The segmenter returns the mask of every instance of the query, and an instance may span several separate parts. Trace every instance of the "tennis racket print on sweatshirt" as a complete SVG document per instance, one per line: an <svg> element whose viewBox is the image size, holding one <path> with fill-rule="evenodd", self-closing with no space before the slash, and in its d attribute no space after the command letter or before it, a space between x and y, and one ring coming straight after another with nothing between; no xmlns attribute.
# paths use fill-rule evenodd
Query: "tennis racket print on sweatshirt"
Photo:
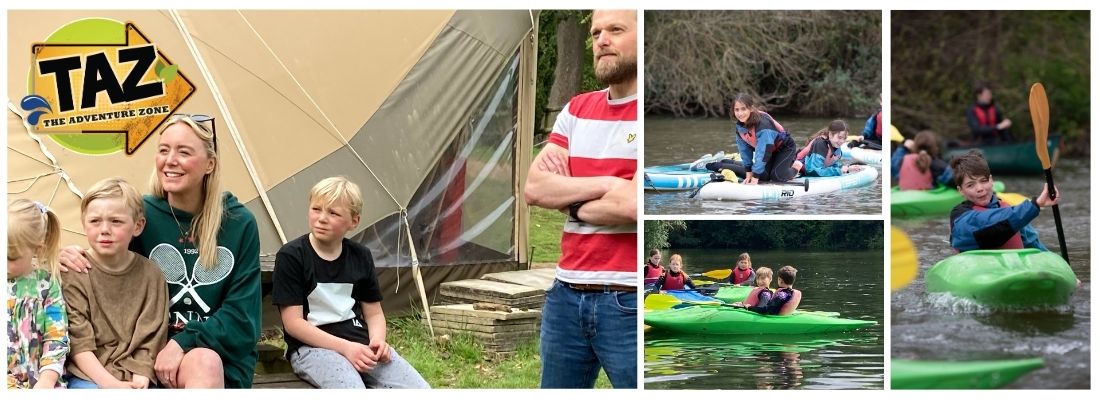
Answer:
<svg viewBox="0 0 1100 400"><path fill-rule="evenodd" d="M204 313L209 313L211 308L194 289L204 286L215 284L225 279L232 271L235 261L232 252L223 246L217 246L217 264L212 268L207 268L199 263L197 257L192 269L191 276L188 277L186 264L182 255L173 245L162 243L154 247L149 258L158 265L169 285L181 286L181 290L170 299L170 305L176 304L184 295L189 293L198 306L202 309Z"/></svg>

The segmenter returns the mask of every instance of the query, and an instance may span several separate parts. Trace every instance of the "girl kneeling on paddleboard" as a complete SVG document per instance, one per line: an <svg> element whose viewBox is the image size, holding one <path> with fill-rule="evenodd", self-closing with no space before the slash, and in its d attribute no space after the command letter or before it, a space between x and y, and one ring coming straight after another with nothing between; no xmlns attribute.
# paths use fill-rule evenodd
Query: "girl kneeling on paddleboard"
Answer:
<svg viewBox="0 0 1100 400"><path fill-rule="evenodd" d="M707 168L716 172L728 168L744 178L743 184L755 184L761 181L772 181L785 182L794 178L801 167L801 163L796 161L797 147L782 125L766 113L758 110L752 97L746 93L740 93L736 97L731 108L731 114L735 119L735 137L741 157L741 164L728 160L707 164Z"/></svg>

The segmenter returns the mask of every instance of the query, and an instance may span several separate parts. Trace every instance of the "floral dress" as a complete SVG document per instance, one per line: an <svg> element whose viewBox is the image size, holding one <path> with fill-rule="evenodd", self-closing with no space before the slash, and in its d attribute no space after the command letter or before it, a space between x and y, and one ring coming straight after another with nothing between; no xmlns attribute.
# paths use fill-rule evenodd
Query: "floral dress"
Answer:
<svg viewBox="0 0 1100 400"><path fill-rule="evenodd" d="M7 388L32 388L43 370L53 370L61 377L69 348L66 312L60 282L56 279L51 279L49 272L41 269L35 269L27 274L7 281L7 309L9 317L7 331L9 342L7 357L8 365ZM59 377L57 387L64 387L64 382Z"/></svg>

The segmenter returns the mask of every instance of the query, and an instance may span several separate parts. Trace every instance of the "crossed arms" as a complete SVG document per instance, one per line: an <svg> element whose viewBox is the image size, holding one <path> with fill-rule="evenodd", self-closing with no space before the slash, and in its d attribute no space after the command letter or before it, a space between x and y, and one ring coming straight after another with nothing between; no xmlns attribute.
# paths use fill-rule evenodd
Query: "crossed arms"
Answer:
<svg viewBox="0 0 1100 400"><path fill-rule="evenodd" d="M597 225L616 225L636 222L637 214L636 173L632 181L612 176L574 177L570 175L568 163L569 154L567 149L549 142L533 161L526 182L524 192L526 202L530 205L567 212L567 208L573 203L586 202L579 208L577 213L581 220L587 223Z"/></svg>

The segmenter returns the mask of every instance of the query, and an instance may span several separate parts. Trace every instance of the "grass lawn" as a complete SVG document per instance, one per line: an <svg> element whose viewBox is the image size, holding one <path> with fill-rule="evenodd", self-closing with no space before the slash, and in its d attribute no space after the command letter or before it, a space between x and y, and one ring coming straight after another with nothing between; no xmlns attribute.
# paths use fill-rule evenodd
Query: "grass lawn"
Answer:
<svg viewBox="0 0 1100 400"><path fill-rule="evenodd" d="M529 244L532 249L530 256L532 262L545 262L556 263L561 255L560 244L561 236L565 220L564 214L555 210L549 210L531 206L530 211L529 230Z"/></svg>
<svg viewBox="0 0 1100 400"><path fill-rule="evenodd" d="M462 334L449 336L445 339L431 337L427 325L422 323L418 317L389 318L387 339L394 348L421 373L433 388L538 388L540 380L540 363L538 339L520 346L512 355L502 358L494 358L482 350L482 346L470 335ZM610 382L602 371L596 383L596 388L611 388Z"/></svg>

